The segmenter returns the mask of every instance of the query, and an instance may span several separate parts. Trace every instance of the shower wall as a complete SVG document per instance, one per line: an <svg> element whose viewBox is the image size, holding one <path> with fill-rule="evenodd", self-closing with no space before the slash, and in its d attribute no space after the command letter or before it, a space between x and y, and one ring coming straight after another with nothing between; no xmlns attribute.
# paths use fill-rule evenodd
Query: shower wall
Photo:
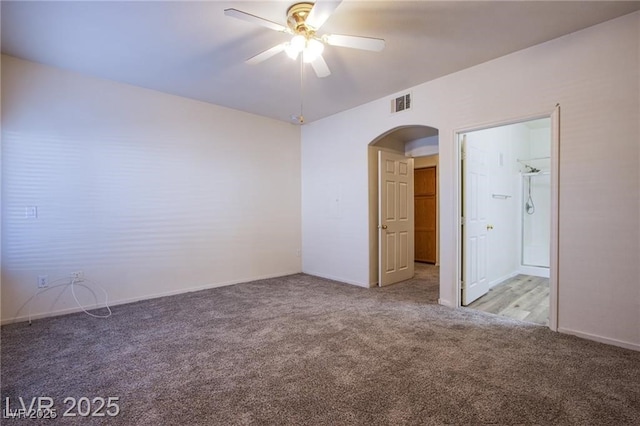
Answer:
<svg viewBox="0 0 640 426"><path fill-rule="evenodd" d="M549 277L550 253L551 201L550 153L551 151L550 124L549 120L543 120L528 124L530 127L527 140L522 143L520 151L520 166L522 171L527 171L525 164L540 171L538 174L521 174L520 178L521 198L519 214L521 218L521 238L520 251L521 255L520 272L525 274ZM531 185L531 199L534 206L534 212L527 213L526 205L529 193L529 185Z"/></svg>
<svg viewBox="0 0 640 426"><path fill-rule="evenodd" d="M550 175L546 173L528 176L524 176L522 180L523 196L524 201L522 211L522 266L548 268L550 261L550 201L551 197L550 190ZM534 208L530 215L524 207L529 193L529 187L531 190L531 198Z"/></svg>

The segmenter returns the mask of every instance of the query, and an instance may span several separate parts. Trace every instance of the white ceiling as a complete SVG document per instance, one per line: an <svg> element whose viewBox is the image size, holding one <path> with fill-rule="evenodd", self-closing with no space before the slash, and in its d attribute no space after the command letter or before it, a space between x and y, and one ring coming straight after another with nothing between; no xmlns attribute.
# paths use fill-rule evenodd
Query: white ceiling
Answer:
<svg viewBox="0 0 640 426"><path fill-rule="evenodd" d="M223 10L231 7L284 24L287 8L296 1L196 1L68 2L2 1L2 52L17 57L83 73L204 101L285 121L300 111L300 66L282 53L256 66L244 64L245 59L288 39L288 35L225 16ZM304 73L304 116L309 122L400 91L436 78L640 9L640 1L368 1L344 0L319 32L385 38L387 47L379 53L327 46L323 55L333 74L320 80L307 64Z"/></svg>

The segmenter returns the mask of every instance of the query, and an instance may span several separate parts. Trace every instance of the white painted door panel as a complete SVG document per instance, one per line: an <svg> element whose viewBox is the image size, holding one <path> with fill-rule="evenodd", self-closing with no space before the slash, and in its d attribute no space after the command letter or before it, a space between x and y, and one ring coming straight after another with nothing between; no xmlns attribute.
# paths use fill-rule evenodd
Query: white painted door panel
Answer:
<svg viewBox="0 0 640 426"><path fill-rule="evenodd" d="M489 291L489 281L487 277L487 215L489 199L487 152L482 146L471 143L463 136L462 146L463 154L463 223L462 227L463 239L463 271L462 304L466 306Z"/></svg>
<svg viewBox="0 0 640 426"><path fill-rule="evenodd" d="M385 286L412 278L414 274L414 174L413 159L402 155L379 151L379 270L379 286Z"/></svg>

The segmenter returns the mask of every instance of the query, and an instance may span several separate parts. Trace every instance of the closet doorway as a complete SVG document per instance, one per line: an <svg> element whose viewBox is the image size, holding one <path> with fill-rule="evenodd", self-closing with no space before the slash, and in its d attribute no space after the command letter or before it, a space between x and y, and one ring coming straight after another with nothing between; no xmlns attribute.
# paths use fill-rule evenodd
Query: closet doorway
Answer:
<svg viewBox="0 0 640 426"><path fill-rule="evenodd" d="M416 168L414 174L414 195L415 217L415 261L433 264L436 264L437 260L436 254L437 242L437 172L436 166L421 168Z"/></svg>

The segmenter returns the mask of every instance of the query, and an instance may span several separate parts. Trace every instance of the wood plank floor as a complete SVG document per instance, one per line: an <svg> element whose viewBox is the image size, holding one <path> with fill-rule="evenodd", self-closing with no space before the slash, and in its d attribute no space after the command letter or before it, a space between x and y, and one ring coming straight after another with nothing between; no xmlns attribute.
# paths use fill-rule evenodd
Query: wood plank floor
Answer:
<svg viewBox="0 0 640 426"><path fill-rule="evenodd" d="M549 279L545 278L523 275L518 275L495 286L485 295L468 305L469 308L543 325L548 325L549 303Z"/></svg>

